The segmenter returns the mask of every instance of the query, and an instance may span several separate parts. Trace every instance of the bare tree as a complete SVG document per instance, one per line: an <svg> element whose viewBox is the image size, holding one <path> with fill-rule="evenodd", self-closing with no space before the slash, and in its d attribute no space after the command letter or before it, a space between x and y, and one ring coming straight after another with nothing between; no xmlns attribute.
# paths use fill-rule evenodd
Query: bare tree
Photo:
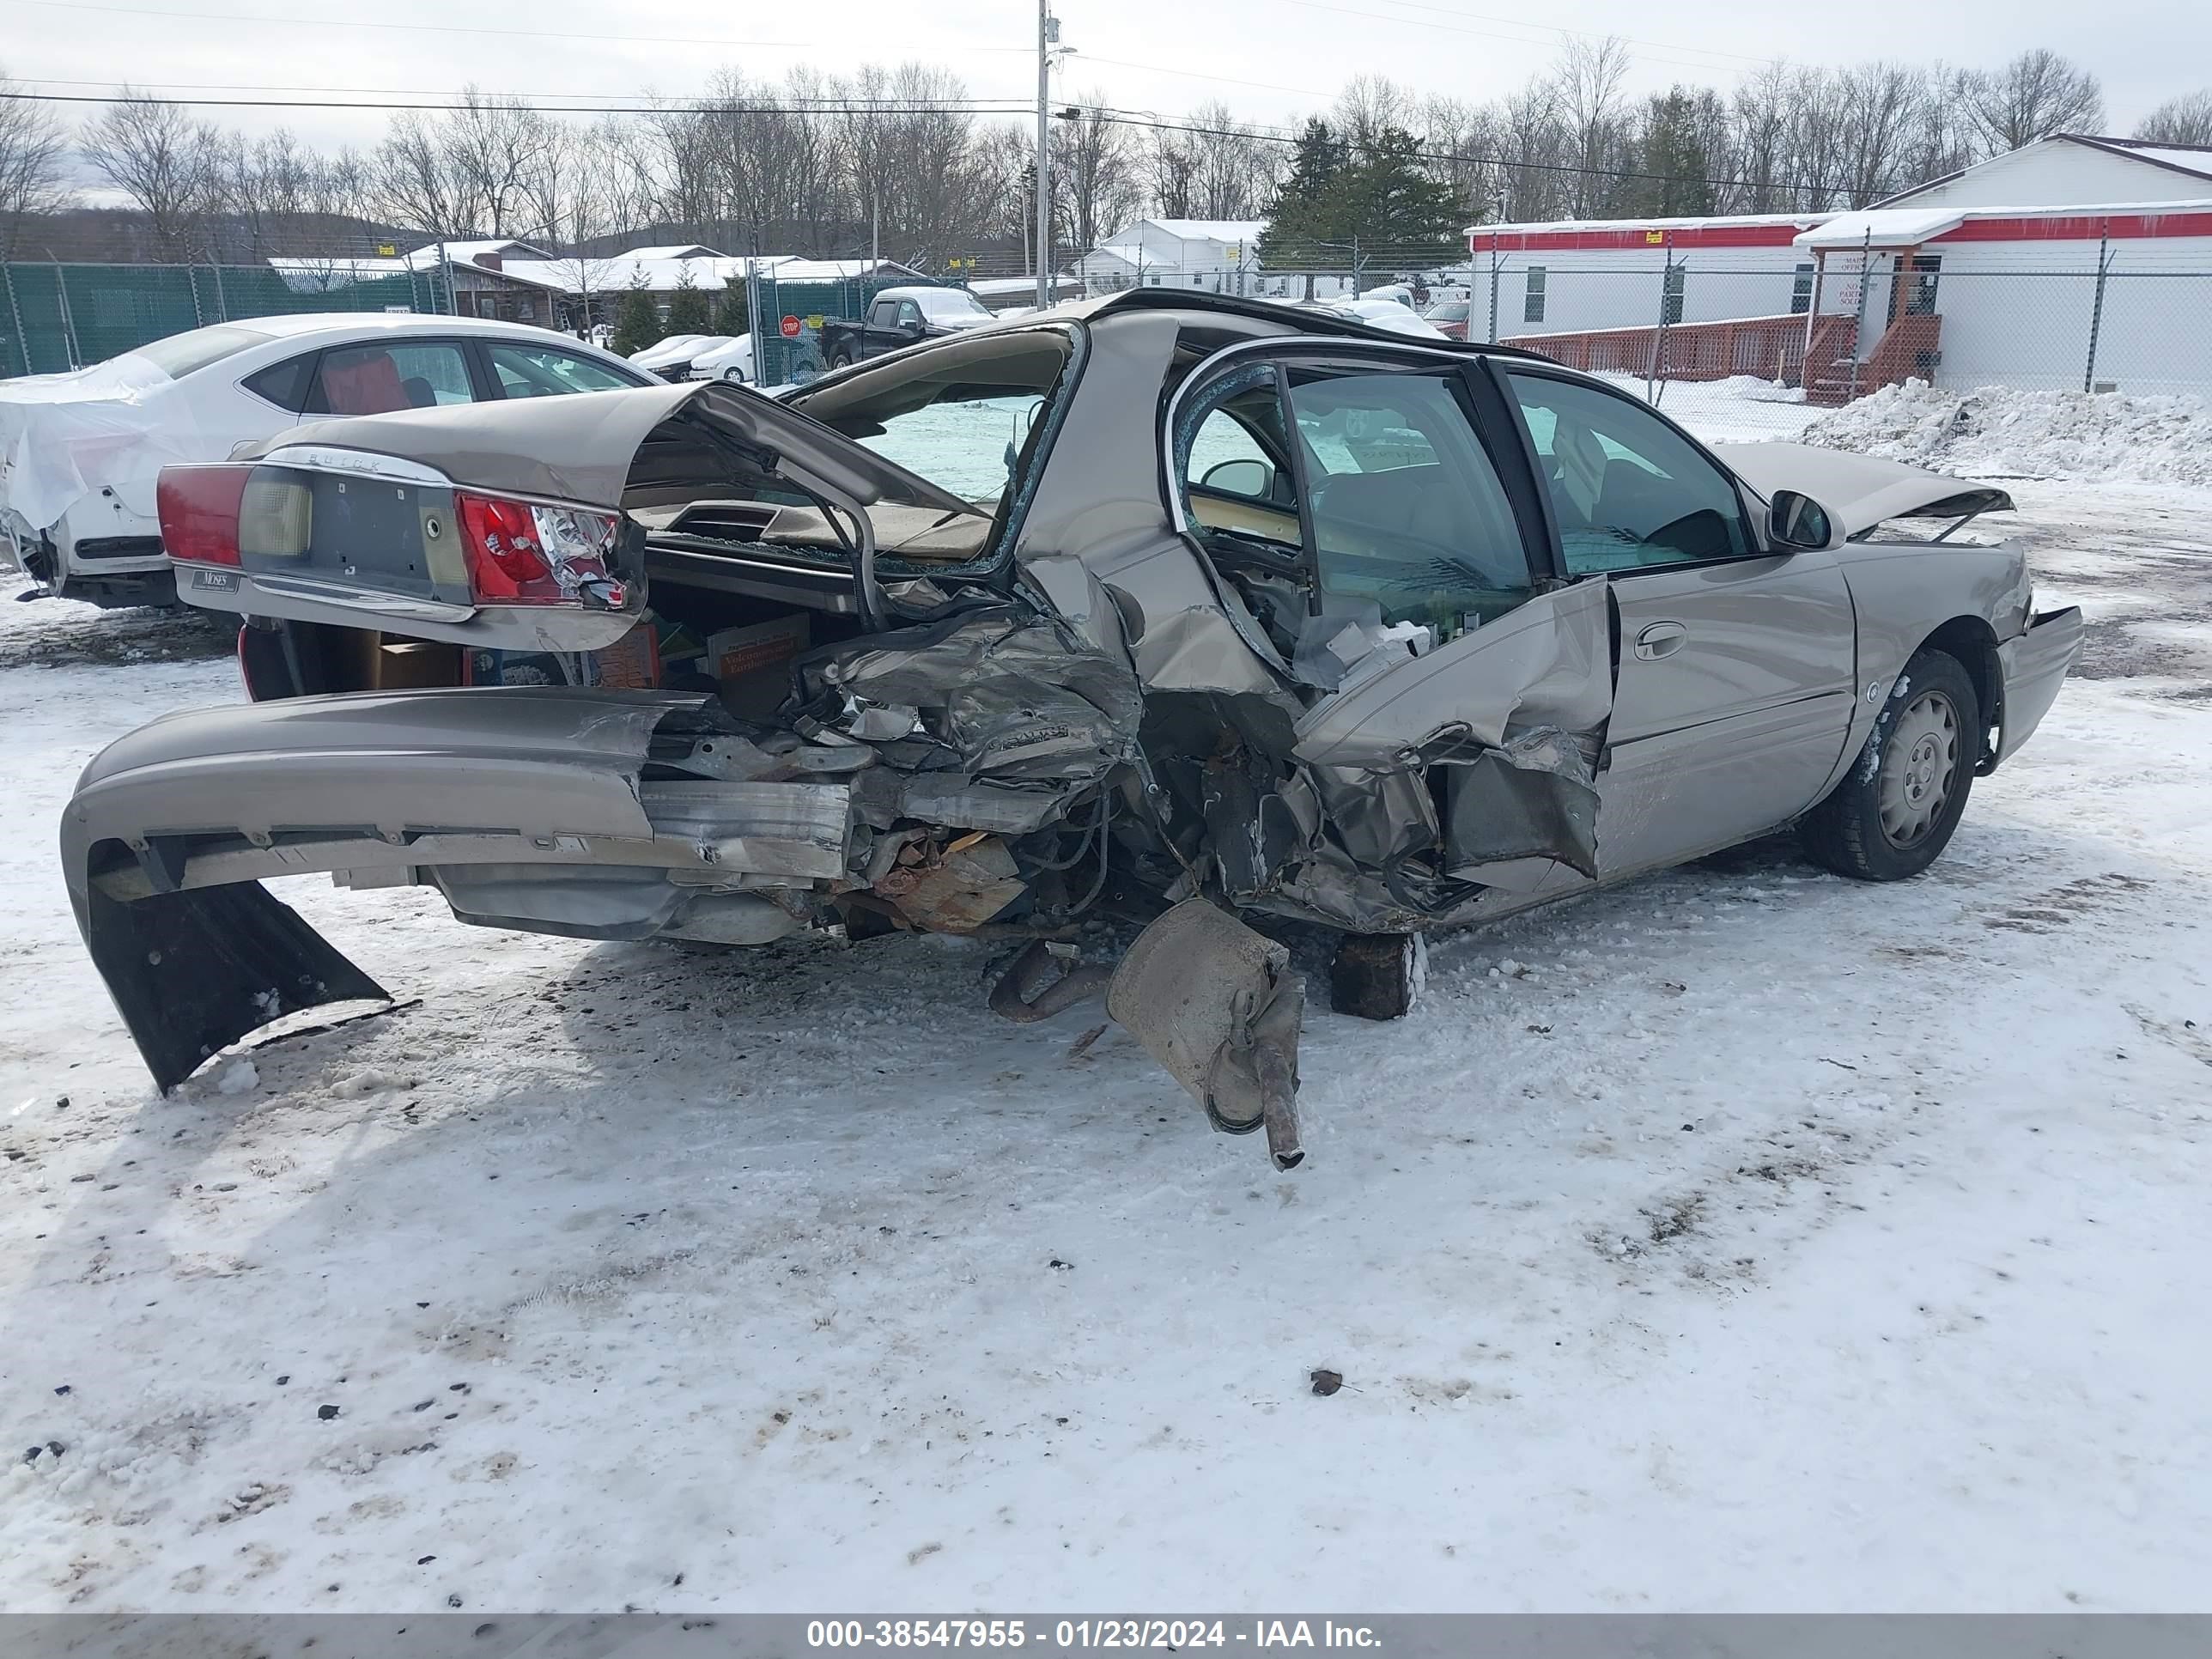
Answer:
<svg viewBox="0 0 2212 1659"><path fill-rule="evenodd" d="M1740 81L1729 103L1729 140L1722 169L1729 181L1717 198L1727 211L1765 214L1795 207L1790 189L1791 76L1787 66L1778 61L1762 66Z"/></svg>
<svg viewBox="0 0 2212 1659"><path fill-rule="evenodd" d="M1153 210L1159 217L1197 217L1199 156L1189 135L1158 127L1151 132L1140 163Z"/></svg>
<svg viewBox="0 0 2212 1659"><path fill-rule="evenodd" d="M2104 107L2100 85L2095 76L2056 53L2039 48L2023 52L1997 71L1971 77L1966 106L1987 149L1993 153L2006 152L2058 131L2092 131L2104 122Z"/></svg>
<svg viewBox="0 0 2212 1659"><path fill-rule="evenodd" d="M1494 111L1446 97L1432 97L1421 103L1419 118L1425 150L1433 158L1425 164L1431 174L1451 189L1464 219L1476 222L1492 216L1495 201L1495 169L1479 158L1498 153L1504 141L1502 125Z"/></svg>
<svg viewBox="0 0 2212 1659"><path fill-rule="evenodd" d="M1143 200L1135 155L1126 127L1105 118L1097 107L1106 100L1103 92L1091 90L1077 94L1078 118L1059 122L1054 136L1054 206L1064 252L1078 255L1096 246L1101 239L1133 214Z"/></svg>
<svg viewBox="0 0 2212 1659"><path fill-rule="evenodd" d="M61 168L66 146L63 131L40 106L26 100L0 98L0 264L12 257L15 239L24 218L59 210L69 204L70 194L61 184ZM0 70L0 93L14 89L15 82Z"/></svg>
<svg viewBox="0 0 2212 1659"><path fill-rule="evenodd" d="M1189 199L1184 213L1162 215L1228 221L1257 217L1277 191L1281 149L1256 138L1249 126L1237 120L1226 105L1217 100L1193 110L1188 123L1194 131L1187 135L1187 149L1191 161Z"/></svg>
<svg viewBox="0 0 2212 1659"><path fill-rule="evenodd" d="M1567 164L1574 168L1567 185L1570 210L1577 217L1588 217L1606 210L1614 193L1612 176L1624 166L1628 124L1624 89L1630 63L1626 43L1613 36L1594 43L1579 37L1570 39L1552 77L1557 106L1568 142Z"/></svg>
<svg viewBox="0 0 2212 1659"><path fill-rule="evenodd" d="M452 176L477 207L481 228L494 237L514 237L532 228L525 223L529 178L554 141L555 122L516 98L485 94L472 86L465 88L457 106L442 118L440 144Z"/></svg>
<svg viewBox="0 0 2212 1659"><path fill-rule="evenodd" d="M1334 104L1330 119L1357 156L1371 149L1387 131L1408 129L1418 124L1419 98L1414 93L1382 76L1360 73L1349 80Z"/></svg>
<svg viewBox="0 0 2212 1659"><path fill-rule="evenodd" d="M612 322L606 291L617 263L607 240L644 217L645 204L629 153L634 137L622 119L610 116L591 128L553 124L524 178L526 214L537 224L558 259L556 270L568 292L575 295L576 325L587 329L594 320Z"/></svg>
<svg viewBox="0 0 2212 1659"><path fill-rule="evenodd" d="M477 216L481 208L465 182L451 168L436 127L421 113L410 111L396 115L370 162L372 196L380 215L439 239L457 237L480 228Z"/></svg>
<svg viewBox="0 0 2212 1659"><path fill-rule="evenodd" d="M2154 108L2136 128L2133 137L2165 144L2212 145L2212 87L2169 100Z"/></svg>
<svg viewBox="0 0 2212 1659"><path fill-rule="evenodd" d="M147 215L158 246L168 258L188 259L204 250L210 216L220 205L227 146L222 134L213 124L192 121L178 105L148 101L143 90L126 85L118 89L118 102L109 104L86 126L79 145L88 164Z"/></svg>
<svg viewBox="0 0 2212 1659"><path fill-rule="evenodd" d="M1836 137L1844 197L1850 206L1862 207L1890 193L1907 182L1900 166L1923 93L1920 73L1908 66L1887 61L1854 65L1837 77L1843 103Z"/></svg>

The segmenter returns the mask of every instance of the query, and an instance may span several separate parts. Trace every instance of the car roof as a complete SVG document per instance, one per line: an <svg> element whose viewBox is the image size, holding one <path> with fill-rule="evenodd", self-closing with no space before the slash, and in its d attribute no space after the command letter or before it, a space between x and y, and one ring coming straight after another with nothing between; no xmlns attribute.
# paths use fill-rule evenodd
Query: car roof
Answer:
<svg viewBox="0 0 2212 1659"><path fill-rule="evenodd" d="M405 331L518 338L540 342L555 338L569 344L585 343L561 331L511 321L428 313L331 312L229 319L229 325L288 340L327 331L371 334Z"/></svg>
<svg viewBox="0 0 2212 1659"><path fill-rule="evenodd" d="M1558 367L1552 359L1524 349L1498 343L1418 337L1375 326L1354 314L1303 303L1139 287L1091 299L1065 301L1046 313L1034 313L1009 325L1031 325L1057 314L1081 319L1132 311L1169 311L1200 319L1209 313L1288 326L1292 331L1372 341L1467 355L1489 355Z"/></svg>

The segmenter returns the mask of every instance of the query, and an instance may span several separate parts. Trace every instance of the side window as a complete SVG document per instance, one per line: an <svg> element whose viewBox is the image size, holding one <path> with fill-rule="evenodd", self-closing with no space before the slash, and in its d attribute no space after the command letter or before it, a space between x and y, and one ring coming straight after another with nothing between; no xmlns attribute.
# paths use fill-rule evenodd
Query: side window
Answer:
<svg viewBox="0 0 2212 1659"><path fill-rule="evenodd" d="M896 323L899 327L919 326L921 322L921 314L918 306L911 299L899 301L896 314Z"/></svg>
<svg viewBox="0 0 2212 1659"><path fill-rule="evenodd" d="M513 398L621 389L635 384L601 364L557 349L493 343L488 352L493 371L505 398Z"/></svg>
<svg viewBox="0 0 2212 1659"><path fill-rule="evenodd" d="M1218 560L1282 573L1311 552L1318 611L1426 625L1439 643L1523 603L1533 589L1522 537L1505 492L1447 375L1292 367L1287 370L1288 421L1273 365L1247 364L1232 372L1183 416L1178 439L1188 521ZM1304 486L1280 462L1295 445Z"/></svg>
<svg viewBox="0 0 2212 1659"><path fill-rule="evenodd" d="M1547 272L1545 267L1533 266L1527 270L1523 321L1528 322L1543 322L1546 319Z"/></svg>
<svg viewBox="0 0 2212 1659"><path fill-rule="evenodd" d="M876 303L871 311L868 325L874 328L889 329L895 327L897 320L897 308L895 301L883 301Z"/></svg>
<svg viewBox="0 0 2212 1659"><path fill-rule="evenodd" d="M1733 482L1660 416L1630 399L1565 380L1516 373L1507 376L1533 447L1559 529L1567 572L1575 576L1747 556L1755 550Z"/></svg>
<svg viewBox="0 0 2212 1659"><path fill-rule="evenodd" d="M1813 295L1814 275L1814 268L1812 263L1799 263L1794 267L1790 308L1791 314L1804 314L1809 312Z"/></svg>
<svg viewBox="0 0 2212 1659"><path fill-rule="evenodd" d="M464 355L454 343L410 342L372 344L326 350L321 355L309 396L308 412L337 415L365 415L473 401L473 393Z"/></svg>
<svg viewBox="0 0 2212 1659"><path fill-rule="evenodd" d="M246 389L286 412L296 415L305 411L317 355L312 351L265 368L245 378L241 383Z"/></svg>

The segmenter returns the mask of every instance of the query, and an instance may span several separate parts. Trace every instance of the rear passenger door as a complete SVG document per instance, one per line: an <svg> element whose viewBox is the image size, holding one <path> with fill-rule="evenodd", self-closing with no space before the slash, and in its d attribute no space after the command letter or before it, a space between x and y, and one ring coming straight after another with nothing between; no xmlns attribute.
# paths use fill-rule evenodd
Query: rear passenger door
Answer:
<svg viewBox="0 0 2212 1659"><path fill-rule="evenodd" d="M1855 672L1854 616L1847 588L1832 553L1769 550L1732 476L1677 428L1642 402L1579 380L1516 366L1502 373L1548 501L1565 578L1609 588L1615 620L1616 683L1598 826L1601 873L1607 878L1698 855L1773 829L1813 805L1839 757L1852 710Z"/></svg>
<svg viewBox="0 0 2212 1659"><path fill-rule="evenodd" d="M1326 690L1297 722L1292 753L1310 769L1338 842L1357 866L1394 884L1410 878L1435 892L1468 883L1521 893L1563 891L1590 879L1595 799L1586 780L1611 697L1602 588L1539 590L1543 516L1498 388L1440 353L1311 343L1245 356L1194 384L1173 413L1172 462L1184 525L1258 610L1270 641L1307 683ZM1495 752L1509 741L1558 742L1504 766Z"/></svg>

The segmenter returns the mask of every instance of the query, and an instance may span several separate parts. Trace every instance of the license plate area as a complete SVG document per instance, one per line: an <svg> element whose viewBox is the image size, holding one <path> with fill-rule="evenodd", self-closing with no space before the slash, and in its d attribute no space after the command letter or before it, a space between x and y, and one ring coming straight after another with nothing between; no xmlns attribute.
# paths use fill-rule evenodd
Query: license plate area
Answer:
<svg viewBox="0 0 2212 1659"><path fill-rule="evenodd" d="M442 485L265 465L256 469L242 503L240 529L240 567L250 574L306 580L369 592L461 605L472 603L453 489Z"/></svg>

